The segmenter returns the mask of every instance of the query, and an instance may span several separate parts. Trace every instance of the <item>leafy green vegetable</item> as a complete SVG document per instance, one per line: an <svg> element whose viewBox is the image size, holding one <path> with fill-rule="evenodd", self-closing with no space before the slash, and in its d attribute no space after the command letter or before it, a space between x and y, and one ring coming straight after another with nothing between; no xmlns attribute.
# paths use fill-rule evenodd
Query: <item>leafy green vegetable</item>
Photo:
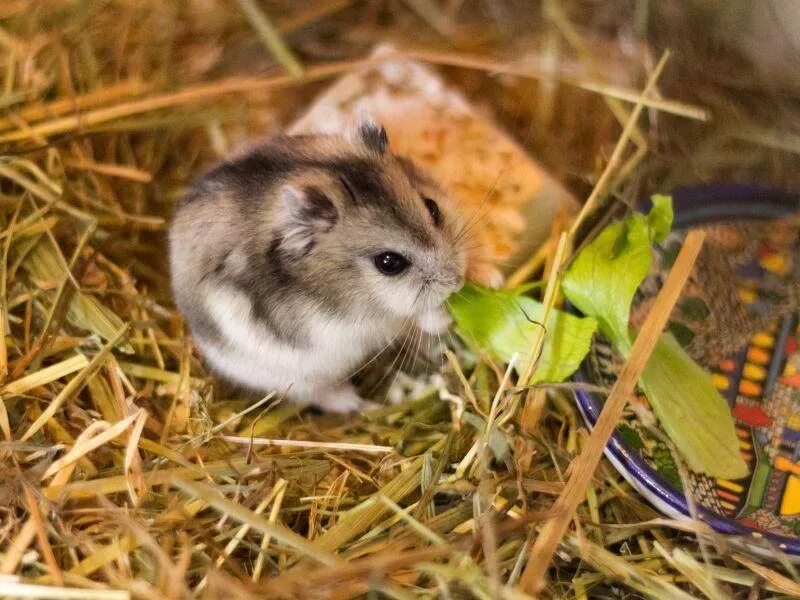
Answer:
<svg viewBox="0 0 800 600"><path fill-rule="evenodd" d="M629 331L629 314L635 292L648 273L652 262L651 245L653 241L662 241L670 229L673 213L669 196L654 196L652 209L649 215L634 213L624 221L613 223L605 228L596 239L579 252L562 280L562 290L571 303L584 314L597 319L601 331L623 355L628 356L632 344Z"/></svg>
<svg viewBox="0 0 800 600"><path fill-rule="evenodd" d="M651 200L653 207L647 216L648 221L648 225L652 234L652 242L656 243L660 243L664 241L671 230L673 218L673 212L671 196L665 195L652 195Z"/></svg>
<svg viewBox="0 0 800 600"><path fill-rule="evenodd" d="M543 312L543 305L531 298L518 293L492 290L473 284L469 284L447 301L459 333L475 350L485 352L494 360L507 363L516 352L520 355L518 366L523 369L532 349L532 340L539 327ZM592 337L598 325L594 319L577 317L554 309L550 312L543 351L531 383L563 381L576 370L589 350Z"/></svg>
<svg viewBox="0 0 800 600"><path fill-rule="evenodd" d="M582 319L557 310L550 312L543 351L531 383L563 381L574 372L588 352L594 331L597 327L625 358L631 353L632 339L629 323L631 305L636 291L648 273L652 262L652 243L665 241L673 220L671 197L654 195L650 214L633 213L626 220L608 225L598 237L578 253L562 280L562 290L571 303L587 316ZM746 476L748 468L740 456L732 418L726 402L714 387L707 373L689 357L672 334L664 333L658 343L640 379L640 385L665 431L693 470L714 476L735 479ZM494 291L471 284L449 300L449 306L460 334L475 350L485 352L494 360L508 362L516 352L520 355L520 369L528 357L543 314L543 305L519 291ZM503 441L493 440L494 453L503 455ZM683 304L684 310L698 308Z"/></svg>
<svg viewBox="0 0 800 600"><path fill-rule="evenodd" d="M671 334L665 333L660 338L640 379L640 386L648 399L665 432L678 449L691 470L728 479L739 479L748 475L748 467L740 455L739 445L729 407L713 385L709 376L685 351Z"/></svg>
<svg viewBox="0 0 800 600"><path fill-rule="evenodd" d="M664 334L659 341L640 380L640 384L664 429L693 470L714 476L736 479L747 475L747 466L741 458L730 412L726 402L714 387L708 374L689 357L671 334ZM586 315L597 319L600 330L626 359L631 352L632 340L629 325L630 307L637 289L646 276L652 263L651 243L664 240L671 226L673 213L670 196L654 196L652 209L648 215L634 213L625 220L608 226L578 254L563 278L562 289L569 301Z"/></svg>

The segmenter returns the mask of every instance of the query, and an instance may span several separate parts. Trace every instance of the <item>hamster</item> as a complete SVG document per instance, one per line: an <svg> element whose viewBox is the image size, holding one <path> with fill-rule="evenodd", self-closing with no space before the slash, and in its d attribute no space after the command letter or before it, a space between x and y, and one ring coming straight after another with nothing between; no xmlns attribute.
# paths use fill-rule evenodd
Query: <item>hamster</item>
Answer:
<svg viewBox="0 0 800 600"><path fill-rule="evenodd" d="M363 403L348 378L375 355L414 326L432 334L447 327L449 321L441 306L449 295L463 287L469 245L466 226L453 200L409 160L392 154L384 128L367 120L345 134L278 137L223 162L201 177L179 204L170 229L170 264L174 297L208 366L215 372L234 383L259 391L276 390L299 404L312 404L332 413L358 411Z"/></svg>

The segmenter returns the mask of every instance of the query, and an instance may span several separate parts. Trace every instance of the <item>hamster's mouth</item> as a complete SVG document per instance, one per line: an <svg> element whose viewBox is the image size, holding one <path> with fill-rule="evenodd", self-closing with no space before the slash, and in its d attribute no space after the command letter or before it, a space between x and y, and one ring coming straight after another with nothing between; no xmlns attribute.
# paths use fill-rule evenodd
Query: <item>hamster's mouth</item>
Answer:
<svg viewBox="0 0 800 600"><path fill-rule="evenodd" d="M463 285L457 287L453 286L440 287L429 291L424 299L420 304L419 311L423 312L444 306L448 298L453 294L459 291Z"/></svg>

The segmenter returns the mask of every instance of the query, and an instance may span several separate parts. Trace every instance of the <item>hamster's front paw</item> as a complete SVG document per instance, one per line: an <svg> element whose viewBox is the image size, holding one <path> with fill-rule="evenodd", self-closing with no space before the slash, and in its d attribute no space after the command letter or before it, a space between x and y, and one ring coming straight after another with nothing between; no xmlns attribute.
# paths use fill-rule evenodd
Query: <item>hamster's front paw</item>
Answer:
<svg viewBox="0 0 800 600"><path fill-rule="evenodd" d="M419 327L423 332L435 335L445 332L448 328L452 321L449 315L440 307L426 311L419 316L417 322Z"/></svg>
<svg viewBox="0 0 800 600"><path fill-rule="evenodd" d="M359 412L366 408L366 402L360 397L352 386L346 385L319 391L314 395L313 404L323 410L327 412L343 414Z"/></svg>

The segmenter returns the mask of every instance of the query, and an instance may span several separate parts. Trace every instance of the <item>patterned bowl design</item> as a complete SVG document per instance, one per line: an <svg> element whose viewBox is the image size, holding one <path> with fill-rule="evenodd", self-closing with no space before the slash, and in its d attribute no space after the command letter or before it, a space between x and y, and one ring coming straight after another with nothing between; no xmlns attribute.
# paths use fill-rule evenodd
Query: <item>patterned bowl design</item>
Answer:
<svg viewBox="0 0 800 600"><path fill-rule="evenodd" d="M653 269L638 293L631 319L636 324L644 318L689 228L702 227L707 231L706 246L669 322L669 329L690 354L711 372L714 383L731 407L742 456L750 466L750 474L742 480L730 481L689 472L688 483L700 517L719 532L747 537L745 545L756 551L776 548L800 558L800 317L800 195L757 186L717 185L677 190L673 195L675 218L674 233L657 249ZM672 454L666 444L640 422L633 410L628 409L605 451L612 463L656 508L673 517L688 517L689 511L681 479ZM621 363L606 341L597 340L577 379L611 387ZM605 398L579 389L575 394L581 412L590 426L595 424ZM637 402L648 405L642 395Z"/></svg>

